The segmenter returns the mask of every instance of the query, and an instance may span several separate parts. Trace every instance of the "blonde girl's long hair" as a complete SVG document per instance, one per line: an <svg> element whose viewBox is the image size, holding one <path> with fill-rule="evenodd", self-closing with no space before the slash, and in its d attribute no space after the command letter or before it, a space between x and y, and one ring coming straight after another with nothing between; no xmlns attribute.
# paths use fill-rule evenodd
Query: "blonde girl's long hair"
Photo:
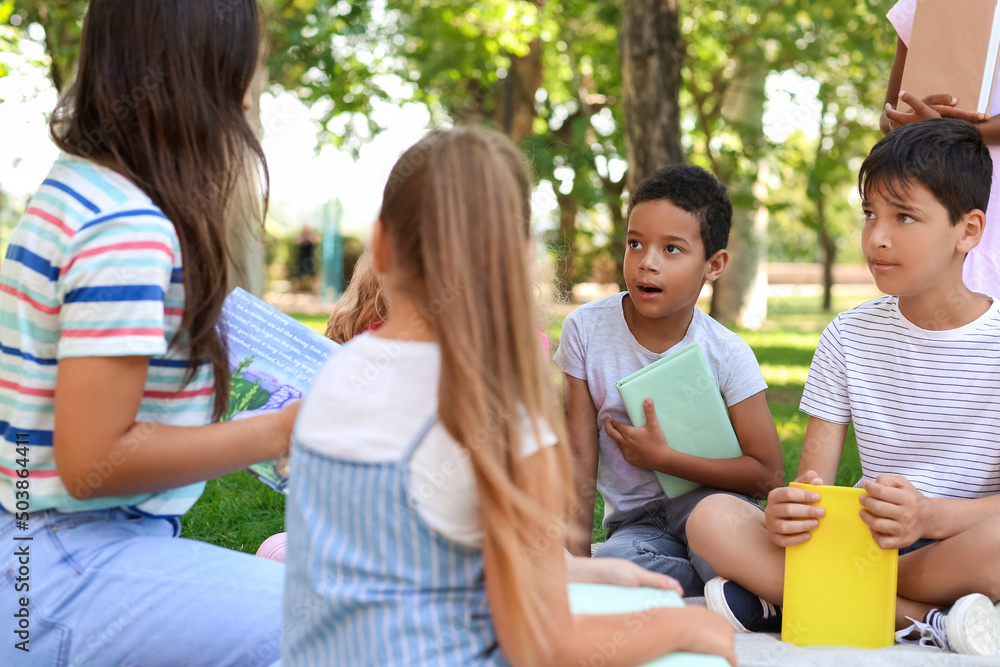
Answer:
<svg viewBox="0 0 1000 667"><path fill-rule="evenodd" d="M400 268L413 278L410 284L440 344L439 418L447 432L468 451L480 498L485 530L497 548L496 561L508 587L516 637L542 647L548 646L550 617L542 607L534 582L541 575L531 557L539 539L563 542L571 508L571 468L561 411L539 340L539 321L527 255L530 226L530 184L523 157L503 135L480 130L434 131L404 153L392 170L384 192L381 218ZM526 416L537 440L547 430L555 434L558 443L535 459L529 479L521 446ZM544 507L537 496L539 489L558 492L558 507Z"/></svg>
<svg viewBox="0 0 1000 667"><path fill-rule="evenodd" d="M370 250L366 250L357 261L349 285L336 304L327 324L325 336L339 343L345 343L357 335L384 321L387 313L387 309L381 289Z"/></svg>

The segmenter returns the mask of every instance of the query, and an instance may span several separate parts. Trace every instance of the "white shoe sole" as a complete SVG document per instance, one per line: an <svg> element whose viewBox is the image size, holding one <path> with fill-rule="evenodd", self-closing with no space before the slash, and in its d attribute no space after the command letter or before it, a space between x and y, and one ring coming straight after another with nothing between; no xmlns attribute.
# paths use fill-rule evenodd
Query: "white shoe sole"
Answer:
<svg viewBox="0 0 1000 667"><path fill-rule="evenodd" d="M947 614L945 621L948 642L956 653L968 655L1000 655L1000 616L990 599L980 594L970 594L959 599Z"/></svg>
<svg viewBox="0 0 1000 667"><path fill-rule="evenodd" d="M724 585L730 580L720 577L716 577L707 582L704 589L707 608L726 619L734 628L738 633L751 633L735 617L726 601L724 593Z"/></svg>

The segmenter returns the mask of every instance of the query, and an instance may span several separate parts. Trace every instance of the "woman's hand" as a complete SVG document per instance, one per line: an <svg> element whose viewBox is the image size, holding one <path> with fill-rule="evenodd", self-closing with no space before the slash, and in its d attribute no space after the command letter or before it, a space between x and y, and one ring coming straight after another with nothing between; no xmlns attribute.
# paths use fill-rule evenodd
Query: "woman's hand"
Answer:
<svg viewBox="0 0 1000 667"><path fill-rule="evenodd" d="M883 112L888 121L889 129L894 129L900 126L926 119L943 117L960 119L975 123L985 122L990 118L988 114L963 110L957 107L958 100L950 94L935 94L919 99L905 91L899 94L899 101L907 104L914 110L910 112L903 112L893 108L890 104L886 104Z"/></svg>

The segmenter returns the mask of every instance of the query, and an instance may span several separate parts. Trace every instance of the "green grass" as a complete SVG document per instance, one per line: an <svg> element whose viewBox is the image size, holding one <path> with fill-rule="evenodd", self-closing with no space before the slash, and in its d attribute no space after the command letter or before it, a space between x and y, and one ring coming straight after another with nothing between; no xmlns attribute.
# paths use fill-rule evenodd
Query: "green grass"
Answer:
<svg viewBox="0 0 1000 667"><path fill-rule="evenodd" d="M300 322L308 326L314 330L322 334L325 334L327 322L328 322L329 316L324 314L320 315L311 315L293 314L293 317Z"/></svg>
<svg viewBox="0 0 1000 667"><path fill-rule="evenodd" d="M835 313L848 309L866 300L868 296L834 298L833 313L821 313L818 297L782 297L769 300L768 320L762 329L755 331L739 330L740 334L753 348L768 386L767 397L777 428L783 452L786 482L793 477L797 469L802 442L808 418L797 409L814 350L824 327L831 321ZM184 536L251 553L270 535L283 529L284 497L246 473L240 472L208 483L204 495L183 519ZM854 431L850 428L836 482L841 485L852 485L861 475ZM551 318L546 330L553 352L558 345L564 315ZM604 541L604 532L600 527L604 501L598 496L595 512L593 541ZM298 320L320 332L325 331L326 316L295 316ZM554 369L554 376L559 377L558 369Z"/></svg>

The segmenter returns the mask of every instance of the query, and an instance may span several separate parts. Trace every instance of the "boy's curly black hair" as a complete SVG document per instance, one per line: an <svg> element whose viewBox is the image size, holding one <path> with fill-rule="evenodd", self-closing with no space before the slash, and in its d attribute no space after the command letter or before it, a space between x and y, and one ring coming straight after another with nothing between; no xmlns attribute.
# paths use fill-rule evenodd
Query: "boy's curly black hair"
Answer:
<svg viewBox="0 0 1000 667"><path fill-rule="evenodd" d="M724 185L712 173L694 165L680 164L659 169L640 184L630 198L627 220L637 205L648 201L665 200L694 215L699 222L706 259L727 246L733 210Z"/></svg>

